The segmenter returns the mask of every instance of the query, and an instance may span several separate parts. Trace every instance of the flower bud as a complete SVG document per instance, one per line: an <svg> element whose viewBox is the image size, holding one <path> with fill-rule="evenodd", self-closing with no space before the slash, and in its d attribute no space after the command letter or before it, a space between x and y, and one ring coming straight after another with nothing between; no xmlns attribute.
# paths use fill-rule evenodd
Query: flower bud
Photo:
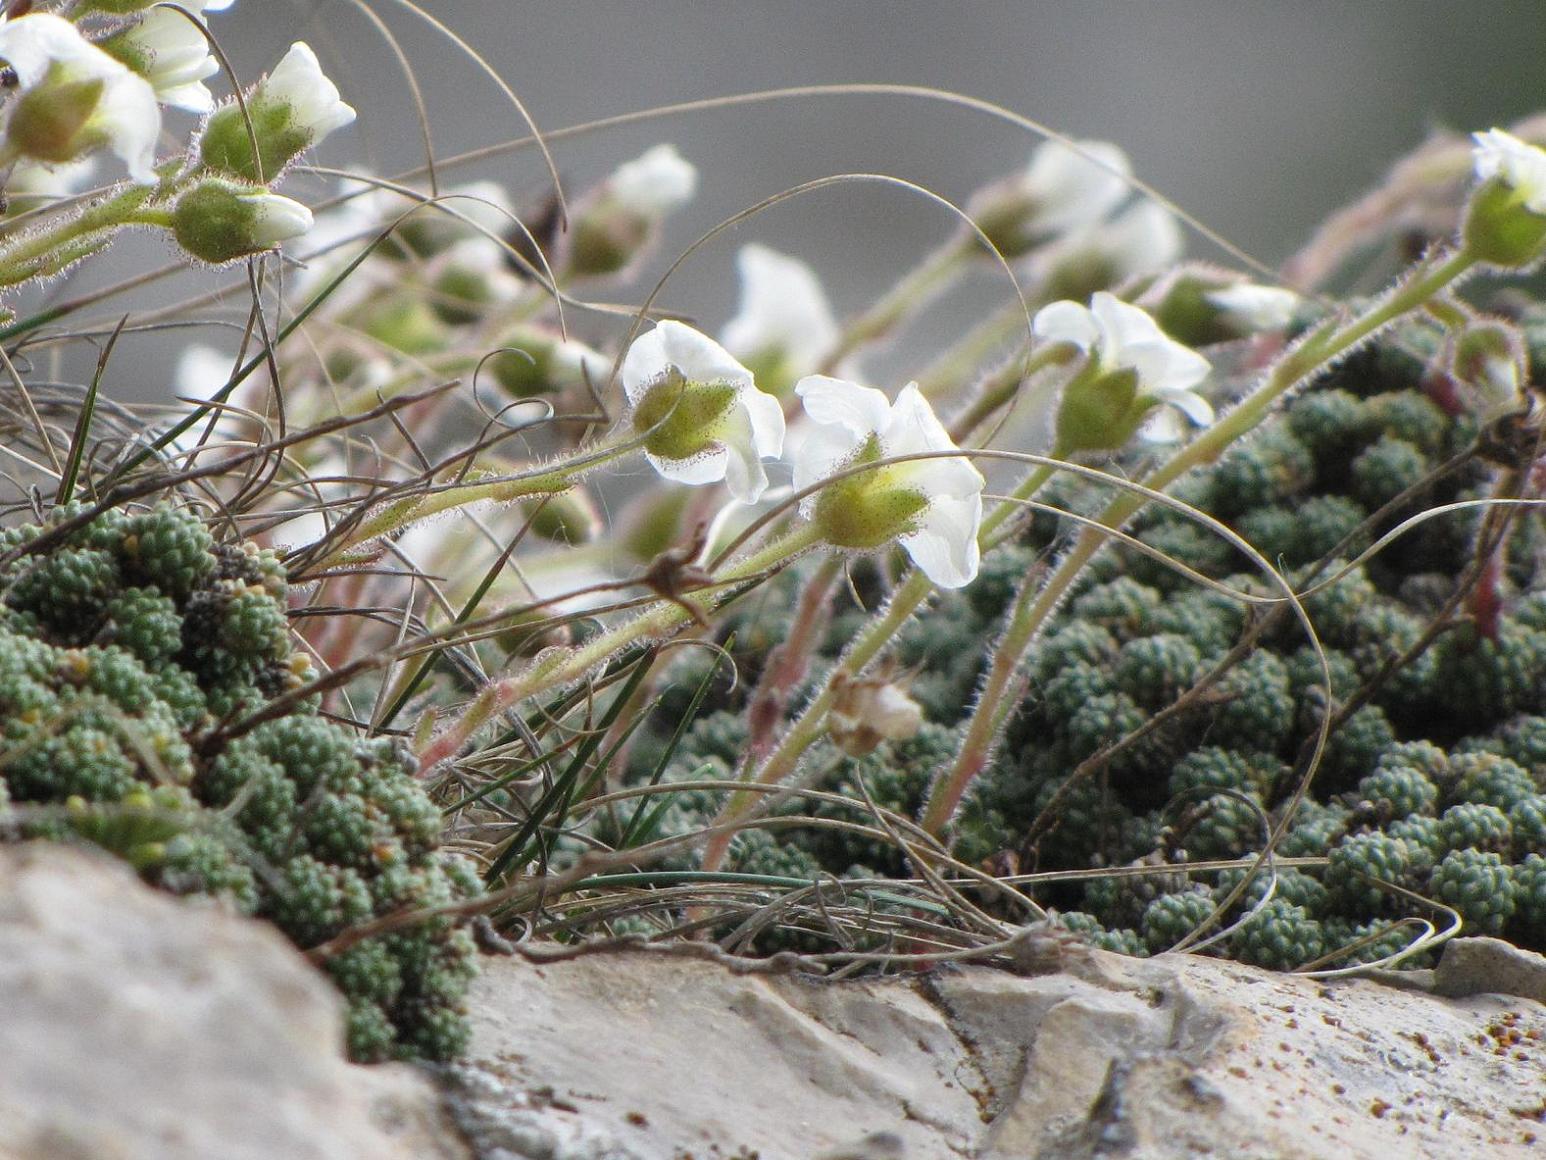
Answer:
<svg viewBox="0 0 1546 1160"><path fill-rule="evenodd" d="M1014 259L1059 235L1091 225L1103 219L1128 193L1127 177L1132 173L1127 157L1118 146L1098 141L1076 142L1077 149L1051 139L1038 146L1024 172L989 186L976 195L968 208L978 227L1004 258Z"/></svg>
<svg viewBox="0 0 1546 1160"><path fill-rule="evenodd" d="M1144 300L1156 302L1150 311L1163 330L1178 341L1194 348L1242 338L1260 332L1284 330L1292 321L1300 300L1296 293L1282 288L1257 285L1240 279L1235 274L1195 262L1178 269L1144 294Z"/></svg>
<svg viewBox="0 0 1546 1160"><path fill-rule="evenodd" d="M234 102L220 106L207 120L199 140L200 157L206 166L258 183L274 179L298 156L335 130L355 120L355 109L340 100L336 86L323 74L314 52L303 42L297 42L269 75L257 84L245 100L252 127L251 137L240 107ZM257 145L257 156L253 152L254 139Z"/></svg>
<svg viewBox="0 0 1546 1160"><path fill-rule="evenodd" d="M482 235L458 241L427 266L426 274L430 282L432 306L444 322L458 325L474 322L483 317L493 308L512 301L521 293L524 283L505 266L505 253L501 245Z"/></svg>
<svg viewBox="0 0 1546 1160"><path fill-rule="evenodd" d="M500 350L487 360L479 377L479 398L487 409L497 411L512 401L556 394L566 388L589 381L598 386L607 380L612 360L574 339L566 339L558 333L534 326L523 326L506 333L499 341Z"/></svg>
<svg viewBox="0 0 1546 1160"><path fill-rule="evenodd" d="M183 249L199 260L221 265L272 248L282 242L303 235L312 225L312 215L304 205L261 188L216 180L205 180L180 198L172 211L172 232Z"/></svg>
<svg viewBox="0 0 1546 1160"><path fill-rule="evenodd" d="M1465 249L1478 260L1506 268L1530 267L1546 253L1546 152L1496 128L1487 132L1473 135L1477 145L1473 152L1475 171L1480 182L1467 207L1461 233Z"/></svg>
<svg viewBox="0 0 1546 1160"><path fill-rule="evenodd" d="M882 742L905 740L917 735L923 723L922 709L903 688L884 677L843 680L835 686L834 703L829 715L829 733L837 747L850 757L861 757L874 751Z"/></svg>
<svg viewBox="0 0 1546 1160"><path fill-rule="evenodd" d="M389 292L363 301L350 312L348 323L385 346L409 355L421 356L445 350L449 343L449 330L419 292Z"/></svg>
<svg viewBox="0 0 1546 1160"><path fill-rule="evenodd" d="M567 266L573 277L591 277L615 274L627 268L654 240L665 217L691 199L697 187L697 170L670 145L662 144L618 168L591 198L577 209L570 235Z"/></svg>
<svg viewBox="0 0 1546 1160"><path fill-rule="evenodd" d="M1471 405L1484 426L1528 408L1528 400L1523 389L1528 377L1526 346L1519 331L1499 320L1482 320L1466 326L1453 340L1452 374L1475 395Z"/></svg>

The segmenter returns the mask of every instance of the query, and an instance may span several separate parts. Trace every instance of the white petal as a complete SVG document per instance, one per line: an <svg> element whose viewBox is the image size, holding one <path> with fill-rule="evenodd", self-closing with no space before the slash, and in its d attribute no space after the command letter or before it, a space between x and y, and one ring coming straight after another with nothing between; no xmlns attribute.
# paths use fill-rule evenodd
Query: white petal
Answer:
<svg viewBox="0 0 1546 1160"><path fill-rule="evenodd" d="M749 446L759 457L776 458L782 454L786 428L782 406L774 397L754 387L747 387L738 393L738 409L744 411L749 428Z"/></svg>
<svg viewBox="0 0 1546 1160"><path fill-rule="evenodd" d="M1206 358L1187 347L1169 340L1160 342L1131 345L1123 351L1120 365L1131 367L1139 373L1139 393L1150 395L1161 395L1170 391L1185 390L1202 381L1211 370L1211 365Z"/></svg>
<svg viewBox="0 0 1546 1160"><path fill-rule="evenodd" d="M160 111L150 84L84 38L71 22L48 13L33 13L0 24L0 54L16 73L18 90L25 91L46 79L54 62L66 67L72 79L101 79L105 84L90 123L106 131L112 151L124 159L134 180L150 184L156 180L153 170L154 151L160 128Z"/></svg>
<svg viewBox="0 0 1546 1160"><path fill-rule="evenodd" d="M465 183L442 191L442 203L466 219L484 235L502 236L510 229L515 215L507 193L502 185L490 180ZM461 223L434 210L425 211L447 224L463 228Z"/></svg>
<svg viewBox="0 0 1546 1160"><path fill-rule="evenodd" d="M1179 258L1184 248L1184 240L1177 220L1171 212L1154 202L1145 200L1134 205L1098 231L1098 246L1111 268L1114 281L1156 271L1172 264Z"/></svg>
<svg viewBox="0 0 1546 1160"><path fill-rule="evenodd" d="M211 111L214 105L213 97L208 88L199 81L169 87L163 86L157 90L157 95L163 104L190 112L202 114Z"/></svg>
<svg viewBox="0 0 1546 1160"><path fill-rule="evenodd" d="M1214 409L1207 399L1194 392L1186 390L1163 390L1150 392L1165 404L1181 411L1195 426L1206 426L1212 423L1215 416Z"/></svg>
<svg viewBox="0 0 1546 1160"><path fill-rule="evenodd" d="M1100 333L1097 323L1089 310L1081 304L1068 300L1055 302L1041 308L1033 319L1033 332L1046 341L1070 343L1088 352L1097 345Z"/></svg>
<svg viewBox="0 0 1546 1160"><path fill-rule="evenodd" d="M646 458L662 477L673 481L695 486L717 482L725 478L729 453L723 444L713 444L700 454L687 459L664 459L646 451Z"/></svg>
<svg viewBox="0 0 1546 1160"><path fill-rule="evenodd" d="M99 111L94 120L108 130L111 150L125 161L131 178L142 184L153 184L158 180L154 170L154 153L160 130L160 113L154 90L146 80L124 69L123 74L111 81L104 90Z"/></svg>
<svg viewBox="0 0 1546 1160"><path fill-rule="evenodd" d="M1261 331L1281 330L1290 324L1300 299L1298 295L1290 290L1242 282L1207 293L1205 297L1210 304L1237 319L1252 330Z"/></svg>
<svg viewBox="0 0 1546 1160"><path fill-rule="evenodd" d="M91 61L91 52L100 52L85 40L73 23L53 14L35 12L0 24L0 57L4 58L16 76L18 88L24 92L44 79L54 61L69 63Z"/></svg>
<svg viewBox="0 0 1546 1160"><path fill-rule="evenodd" d="M1041 231L1059 233L1100 220L1127 196L1131 166L1124 152L1113 144L1096 141L1076 141L1077 150L1056 140L1048 140L1037 148L1022 179L1025 191L1037 204L1034 225Z"/></svg>
<svg viewBox="0 0 1546 1160"><path fill-rule="evenodd" d="M754 441L753 423L746 412L737 407L727 418L722 439L726 452L725 473L724 477L727 488L735 498L745 503L755 503L767 488L768 478Z"/></svg>
<svg viewBox="0 0 1546 1160"><path fill-rule="evenodd" d="M793 485L796 491L801 491L836 472L853 454L865 436L852 433L842 425L834 423L814 426L807 424L792 457L794 466ZM801 513L808 517L816 499L812 496L802 500Z"/></svg>
<svg viewBox="0 0 1546 1160"><path fill-rule="evenodd" d="M687 381L703 383L717 382L750 387L754 382L752 374L716 342L685 324L667 319L633 341L622 363L621 380L629 402L637 404L650 386L674 367Z"/></svg>
<svg viewBox="0 0 1546 1160"><path fill-rule="evenodd" d="M954 444L929 405L918 390L916 383L908 383L899 393L881 433L887 455L904 455L919 452L953 449Z"/></svg>
<svg viewBox="0 0 1546 1160"><path fill-rule="evenodd" d="M1156 321L1144 310L1123 301L1107 291L1098 291L1092 296L1090 310L1097 320L1105 343L1108 360L1116 359L1127 346L1168 340Z"/></svg>
<svg viewBox="0 0 1546 1160"><path fill-rule="evenodd" d="M141 21L120 35L122 39L149 59L149 71L145 74L163 103L195 112L208 112L213 106L213 99L203 80L219 71L218 63L211 54L199 25L170 8L158 7L150 10Z"/></svg>
<svg viewBox="0 0 1546 1160"><path fill-rule="evenodd" d="M920 570L936 585L943 588L959 588L971 582L976 576L980 563L977 537L981 523L981 496L973 495L963 499L940 498L933 501L920 515L916 530L900 538L900 543Z"/></svg>
<svg viewBox="0 0 1546 1160"><path fill-rule="evenodd" d="M356 120L356 110L340 100L338 88L324 73L315 54L305 42L296 42L259 87L261 98L287 103L297 123L309 134L313 146L333 131Z"/></svg>
<svg viewBox="0 0 1546 1160"><path fill-rule="evenodd" d="M312 227L313 216L307 207L287 197L266 193L257 193L242 198L255 209L253 240L263 246L270 246L303 235Z"/></svg>
<svg viewBox="0 0 1546 1160"><path fill-rule="evenodd" d="M1153 394L1165 390L1189 388L1204 379L1212 367L1205 357L1168 337L1145 311L1102 291L1093 296L1091 309L1099 322L1103 335L1101 362L1106 367L1131 367L1139 372L1139 392Z"/></svg>
<svg viewBox="0 0 1546 1160"><path fill-rule="evenodd" d="M884 429L890 417L890 404L884 392L826 375L810 375L799 380L794 390L801 399L806 414L817 423L838 425L852 436L855 444L865 436Z"/></svg>
<svg viewBox="0 0 1546 1160"><path fill-rule="evenodd" d="M914 384L910 383L900 392L882 436L882 444L887 457L930 451L955 451L956 446ZM918 461L901 466L909 485L932 497L962 498L979 494L985 485L983 476L965 455Z"/></svg>
<svg viewBox="0 0 1546 1160"><path fill-rule="evenodd" d="M1473 156L1476 175L1481 181L1498 175L1521 194L1527 208L1533 213L1546 214L1546 152L1503 130L1495 128L1484 133L1472 134L1476 144Z"/></svg>
<svg viewBox="0 0 1546 1160"><path fill-rule="evenodd" d="M1155 409L1146 416L1138 431L1139 438L1148 443L1168 444L1178 442L1186 436L1188 429L1186 425L1171 408L1162 406Z"/></svg>
<svg viewBox="0 0 1546 1160"><path fill-rule="evenodd" d="M726 324L721 336L724 346L739 357L748 358L772 349L793 360L798 368L795 377L815 367L837 344L839 332L829 304L817 276L807 263L754 242L743 247L736 258L742 287L738 314Z"/></svg>
<svg viewBox="0 0 1546 1160"><path fill-rule="evenodd" d="M201 400L210 398L230 380L235 360L234 355L223 352L212 346L201 343L192 343L184 348L173 373L174 392L177 396Z"/></svg>
<svg viewBox="0 0 1546 1160"><path fill-rule="evenodd" d="M690 201L696 191L698 170L683 158L673 145L661 144L649 150L638 158L619 166L608 180L607 188L617 203L635 212L654 218L662 217Z"/></svg>
<svg viewBox="0 0 1546 1160"><path fill-rule="evenodd" d="M556 374L561 374L566 381L587 382L598 387L605 382L611 370L611 359L572 337L555 341L551 355Z"/></svg>
<svg viewBox="0 0 1546 1160"><path fill-rule="evenodd" d="M16 162L5 182L6 193L14 201L20 198L32 198L54 200L70 197L88 184L95 171L97 158L92 155L79 160L58 165L48 165L23 158Z"/></svg>
<svg viewBox="0 0 1546 1160"><path fill-rule="evenodd" d="M752 373L712 339L686 324L671 320L659 322L652 333L660 336L662 352L668 366L673 366L690 382L719 382L750 386L753 382Z"/></svg>

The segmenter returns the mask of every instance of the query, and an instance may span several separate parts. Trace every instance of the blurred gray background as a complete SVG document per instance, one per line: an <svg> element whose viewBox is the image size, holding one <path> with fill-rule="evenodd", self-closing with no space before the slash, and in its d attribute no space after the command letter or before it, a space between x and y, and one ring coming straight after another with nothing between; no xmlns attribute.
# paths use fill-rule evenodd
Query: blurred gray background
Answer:
<svg viewBox="0 0 1546 1160"><path fill-rule="evenodd" d="M998 0L952 4L919 0L721 0L421 0L425 10L467 39L514 87L544 130L659 104L775 86L843 81L891 81L936 86L998 102L1073 135L1108 139L1128 150L1140 175L1263 261L1276 266L1323 215L1367 187L1435 124L1467 129L1502 124L1546 105L1546 3L1436 0ZM885 171L959 201L982 182L1021 166L1034 142L1021 130L971 111L905 97L840 96L673 116L563 141L554 151L571 192L658 141L673 141L703 172L699 199L673 222L664 258L725 216L789 185L843 171ZM781 205L694 259L667 294L667 301L716 327L734 309L733 251L753 237L815 261L840 309L857 309L954 227L946 211L895 189L849 186ZM309 39L362 118L328 143L316 160L394 173L423 159L408 89L390 49L353 0L240 0L210 23L242 74L253 79L295 39ZM424 90L439 155L519 136L524 127L497 88L449 42L396 0L367 0L401 40ZM538 199L547 183L538 155L530 150L453 174L501 179L519 197ZM130 365L153 377L157 352L137 350ZM1195 237L1191 253L1217 256ZM286 192L308 190L297 177Z"/></svg>

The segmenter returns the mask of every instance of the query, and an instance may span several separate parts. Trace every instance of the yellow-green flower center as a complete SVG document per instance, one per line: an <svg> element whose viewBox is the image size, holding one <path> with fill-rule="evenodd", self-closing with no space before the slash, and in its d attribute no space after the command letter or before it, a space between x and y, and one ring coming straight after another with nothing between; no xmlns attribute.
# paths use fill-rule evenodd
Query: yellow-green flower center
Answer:
<svg viewBox="0 0 1546 1160"><path fill-rule="evenodd" d="M1539 260L1546 251L1546 217L1531 210L1527 204L1525 192L1516 189L1501 177L1493 177L1477 188L1470 201L1462 230L1462 237L1468 251L1478 259L1504 268L1523 268Z"/></svg>
<svg viewBox="0 0 1546 1160"><path fill-rule="evenodd" d="M881 547L914 530L917 516L931 500L925 492L907 485L906 464L872 468L832 482L819 492L811 518L826 541L834 546L858 550L871 550ZM872 434L844 468L877 461L883 457L878 439Z"/></svg>
<svg viewBox="0 0 1546 1160"><path fill-rule="evenodd" d="M722 382L690 382L675 368L670 368L664 376L650 386L635 408L632 422L635 432L644 436L644 447L651 454L663 460L687 460L711 448L720 439L728 415L736 399L737 389L733 384Z"/></svg>
<svg viewBox="0 0 1546 1160"><path fill-rule="evenodd" d="M1064 389L1056 420L1058 454L1070 454L1078 451L1114 449L1125 445L1154 401L1138 396L1138 373L1130 367L1107 372L1092 360L1091 366L1080 374Z"/></svg>

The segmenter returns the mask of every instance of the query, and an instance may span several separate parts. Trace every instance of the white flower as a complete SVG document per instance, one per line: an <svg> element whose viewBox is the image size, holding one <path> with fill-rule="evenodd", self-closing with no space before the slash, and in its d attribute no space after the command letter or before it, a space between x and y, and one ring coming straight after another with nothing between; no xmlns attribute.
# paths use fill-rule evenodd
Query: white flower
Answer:
<svg viewBox="0 0 1546 1160"><path fill-rule="evenodd" d="M924 720L922 708L903 688L885 676L840 681L834 688L834 702L829 714L829 732L837 746L850 756L859 757L874 751L884 741L902 741L918 735Z"/></svg>
<svg viewBox="0 0 1546 1160"><path fill-rule="evenodd" d="M499 305L514 302L528 285L508 268L505 249L500 243L480 234L454 242L427 265L434 296L432 306L448 321L461 323L473 321Z"/></svg>
<svg viewBox="0 0 1546 1160"><path fill-rule="evenodd" d="M698 177L696 168L682 157L673 145L661 144L652 148L639 157L618 167L607 181L607 190L613 200L621 207L651 219L660 219L691 200L696 190Z"/></svg>
<svg viewBox="0 0 1546 1160"><path fill-rule="evenodd" d="M85 39L71 22L49 13L32 13L0 24L0 55L16 75L16 94L8 102L5 146L11 160L21 155L50 164L71 163L102 145L109 148L126 162L130 175L139 183L155 183L154 150L160 127L160 112L150 83Z"/></svg>
<svg viewBox="0 0 1546 1160"><path fill-rule="evenodd" d="M736 357L761 369L763 364L785 385L815 370L837 345L840 332L817 276L807 263L754 242L743 247L736 257L742 287L738 312L723 328L721 342Z"/></svg>
<svg viewBox="0 0 1546 1160"><path fill-rule="evenodd" d="M304 234L312 226L312 214L304 205L256 186L249 186L209 178L182 195L171 210L172 233L181 247L198 260L219 264L236 260Z"/></svg>
<svg viewBox="0 0 1546 1160"><path fill-rule="evenodd" d="M1475 172L1479 182L1498 176L1516 191L1525 207L1535 214L1546 215L1546 152L1501 129L1473 133L1476 144L1473 153Z"/></svg>
<svg viewBox="0 0 1546 1160"><path fill-rule="evenodd" d="M1098 141L1078 141L1075 149L1056 140L1047 140L1037 148L1019 181L1022 193L1033 203L1033 228L1043 234L1061 233L1101 220L1123 200L1129 191L1130 161L1117 145Z"/></svg>
<svg viewBox="0 0 1546 1160"><path fill-rule="evenodd" d="M1071 301L1054 302L1037 313L1032 327L1041 339L1072 344L1087 354L1087 365L1064 390L1058 413L1058 438L1061 452L1120 447L1152 408L1160 403L1177 409L1198 426L1212 422L1213 407L1192 389L1208 375L1211 366L1203 356L1168 337L1147 313L1103 291L1094 294L1089 308ZM1146 436L1161 442L1180 435L1181 431L1162 419L1145 431Z"/></svg>
<svg viewBox="0 0 1546 1160"><path fill-rule="evenodd" d="M313 215L306 206L286 197L265 192L243 195L242 199L253 211L251 239L263 248L268 248L290 239L304 235L313 225Z"/></svg>
<svg viewBox="0 0 1546 1160"><path fill-rule="evenodd" d="M1460 383L1470 405L1484 425L1529 409L1531 397L1527 388L1529 359L1523 336L1517 329L1497 320L1478 319L1452 336L1451 362L1453 374Z"/></svg>
<svg viewBox="0 0 1546 1160"><path fill-rule="evenodd" d="M715 341L682 323L667 320L633 342L621 365L622 386L633 411L633 427L643 438L647 459L665 478L695 486L724 480L732 495L746 503L758 500L769 483L761 459L780 456L786 427L779 401L756 388L753 375Z"/></svg>
<svg viewBox="0 0 1546 1160"><path fill-rule="evenodd" d="M1116 285L1129 278L1154 272L1174 263L1183 252L1184 240L1174 215L1156 203L1142 200L1110 221L1092 225L1066 237L1044 257L1044 269L1066 270L1075 266L1085 266L1097 272L1104 285Z"/></svg>
<svg viewBox="0 0 1546 1160"><path fill-rule="evenodd" d="M1281 330L1288 326L1300 301L1298 294L1286 289L1242 282L1205 293L1206 301L1245 328L1252 331L1270 331Z"/></svg>
<svg viewBox="0 0 1546 1160"><path fill-rule="evenodd" d="M923 573L940 588L960 588L975 578L979 563L977 537L981 522L984 478L967 459L956 454L866 469L830 484L802 500L800 513L815 523L829 542L842 548L875 549L896 539ZM924 452L953 452L958 450L915 385L905 385L894 404L880 391L828 376L814 375L802 379L795 388L810 419L818 426L802 443L794 474L795 489L802 490L845 469L893 457Z"/></svg>
<svg viewBox="0 0 1546 1160"><path fill-rule="evenodd" d="M482 373L476 378L475 396L487 413L504 415L514 400L526 400L557 393L567 387L588 382L598 388L608 380L613 360L572 337L566 338L556 330L534 325L522 325L500 336L494 344L501 352L488 360Z"/></svg>
<svg viewBox="0 0 1546 1160"><path fill-rule="evenodd" d="M150 82L161 103L196 113L208 113L214 106L213 96L202 80L218 72L219 67L198 24L171 8L157 7L150 10L138 23L103 42L103 48ZM188 6L196 12L202 6L196 3Z"/></svg>
<svg viewBox="0 0 1546 1160"><path fill-rule="evenodd" d="M261 82L253 96L253 101L281 103L288 106L291 119L288 128L305 133L313 146L335 130L353 122L357 116L355 110L341 100L337 87L323 72L315 53L305 42L296 42L266 79Z"/></svg>
<svg viewBox="0 0 1546 1160"><path fill-rule="evenodd" d="M397 238L420 258L440 253L459 241L474 239L490 244L509 233L518 219L503 188L493 181L476 181L442 190L435 202L422 204L398 225ZM382 187L370 200L381 225L392 222L413 206L413 201Z"/></svg>

